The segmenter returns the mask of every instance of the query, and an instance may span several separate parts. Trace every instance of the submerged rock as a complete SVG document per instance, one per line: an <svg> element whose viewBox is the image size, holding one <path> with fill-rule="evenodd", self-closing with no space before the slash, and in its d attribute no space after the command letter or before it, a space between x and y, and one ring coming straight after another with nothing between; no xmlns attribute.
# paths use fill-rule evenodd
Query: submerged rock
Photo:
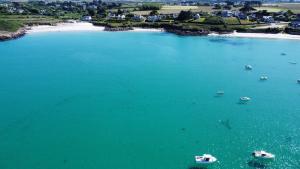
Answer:
<svg viewBox="0 0 300 169"><path fill-rule="evenodd" d="M233 129L232 128L230 124L230 121L228 120L219 120L219 123L229 130Z"/></svg>

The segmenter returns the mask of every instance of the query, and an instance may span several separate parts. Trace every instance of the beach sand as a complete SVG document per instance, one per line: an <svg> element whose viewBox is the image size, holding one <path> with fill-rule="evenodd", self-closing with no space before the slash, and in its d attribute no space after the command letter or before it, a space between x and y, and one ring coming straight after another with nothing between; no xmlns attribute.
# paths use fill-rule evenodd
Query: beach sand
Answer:
<svg viewBox="0 0 300 169"><path fill-rule="evenodd" d="M81 31L104 31L104 27L100 26L94 26L93 24L85 22L76 22L74 23L60 23L55 26L47 26L49 25L35 26L32 27L25 33L51 32L60 32ZM280 33L278 34L274 34L254 33L243 33L233 32L235 33L227 34L219 34L213 33L208 35L211 36L228 37L249 38L255 38L276 39L285 39L296 40L300 40L300 35L296 35L284 34ZM130 32L163 32L163 29L158 29L150 28L144 29L146 28L134 28L134 30L130 30Z"/></svg>
<svg viewBox="0 0 300 169"><path fill-rule="evenodd" d="M26 33L32 33L49 32L63 32L82 31L104 31L104 27L100 26L94 26L93 24L86 22L77 22L75 23L60 23L55 26L43 25L38 26L34 26L29 29L28 29ZM163 30L161 29L151 29L137 28L133 28L135 29L130 31L135 32L160 32Z"/></svg>
<svg viewBox="0 0 300 169"><path fill-rule="evenodd" d="M233 32L235 33L227 34L220 34L212 33L214 34L209 34L209 36L213 36L228 37L246 38L257 38L274 39L283 39L296 40L300 40L300 35L293 35L280 33L276 34L272 34L258 33L243 33Z"/></svg>

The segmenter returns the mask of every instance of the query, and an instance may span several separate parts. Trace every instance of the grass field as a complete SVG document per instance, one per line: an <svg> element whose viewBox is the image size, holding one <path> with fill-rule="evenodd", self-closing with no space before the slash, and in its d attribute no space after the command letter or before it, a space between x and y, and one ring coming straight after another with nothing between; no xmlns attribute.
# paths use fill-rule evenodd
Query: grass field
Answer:
<svg viewBox="0 0 300 169"><path fill-rule="evenodd" d="M16 21L14 21L4 20L0 19L0 32L3 31L14 32L18 30L19 28L23 26L20 22Z"/></svg>
<svg viewBox="0 0 300 169"><path fill-rule="evenodd" d="M300 3L278 3L276 4L265 4L261 7L256 7L257 10L266 10L270 12L275 12L291 10L292 11L295 13L300 13Z"/></svg>
<svg viewBox="0 0 300 169"><path fill-rule="evenodd" d="M217 10L212 9L212 6L182 6L176 5L172 6L168 5L164 5L158 12L161 14L179 13L180 11L185 10L190 10L194 12L201 12L199 11L206 12L212 12ZM295 13L300 13L300 3L279 3L275 4L266 4L261 7L256 7L257 10L266 10L270 12L275 12L291 10ZM151 12L149 11L134 11L133 14L147 15ZM232 10L237 10L240 8L232 8Z"/></svg>
<svg viewBox="0 0 300 169"><path fill-rule="evenodd" d="M165 14L178 13L183 10L188 11L186 10L190 10L194 12L201 12L199 11L206 12L210 12L214 11L211 6L180 6L176 5L174 6L164 5L158 12L161 14ZM149 14L150 11L134 11L133 13L142 15L146 15Z"/></svg>
<svg viewBox="0 0 300 169"><path fill-rule="evenodd" d="M60 21L59 19L55 19L52 17L37 15L0 15L0 20L11 21L17 21L23 24L54 24Z"/></svg>

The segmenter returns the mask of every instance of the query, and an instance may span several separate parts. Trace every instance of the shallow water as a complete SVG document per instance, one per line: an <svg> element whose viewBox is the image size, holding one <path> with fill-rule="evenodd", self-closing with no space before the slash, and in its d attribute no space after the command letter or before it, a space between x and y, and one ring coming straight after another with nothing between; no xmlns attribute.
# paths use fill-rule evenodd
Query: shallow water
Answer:
<svg viewBox="0 0 300 169"><path fill-rule="evenodd" d="M276 160L266 168L277 169L300 169L300 85L296 83L300 76L300 41L290 40L276 40L206 37L182 37L166 33L148 32L77 32L59 33L31 33L20 39L0 43L0 168L7 169L91 169L96 168L117 169L188 169L194 166L194 156L210 152L220 160L213 168L220 169L256 168L251 161L250 155L253 150L264 149L276 154ZM239 104L239 99L242 95L253 98L248 104ZM246 63L254 66L252 71L243 70ZM260 75L266 75L270 78L266 81L259 81ZM222 90L226 94L216 97L216 92Z"/></svg>

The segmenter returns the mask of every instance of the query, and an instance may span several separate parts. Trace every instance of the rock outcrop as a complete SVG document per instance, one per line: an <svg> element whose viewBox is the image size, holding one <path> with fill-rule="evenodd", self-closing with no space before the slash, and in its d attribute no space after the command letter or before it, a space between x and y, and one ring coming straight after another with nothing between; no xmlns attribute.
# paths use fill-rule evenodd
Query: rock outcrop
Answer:
<svg viewBox="0 0 300 169"><path fill-rule="evenodd" d="M2 41L14 39L24 36L26 34L26 30L23 28L19 29L18 31L14 32L0 31L0 41Z"/></svg>

